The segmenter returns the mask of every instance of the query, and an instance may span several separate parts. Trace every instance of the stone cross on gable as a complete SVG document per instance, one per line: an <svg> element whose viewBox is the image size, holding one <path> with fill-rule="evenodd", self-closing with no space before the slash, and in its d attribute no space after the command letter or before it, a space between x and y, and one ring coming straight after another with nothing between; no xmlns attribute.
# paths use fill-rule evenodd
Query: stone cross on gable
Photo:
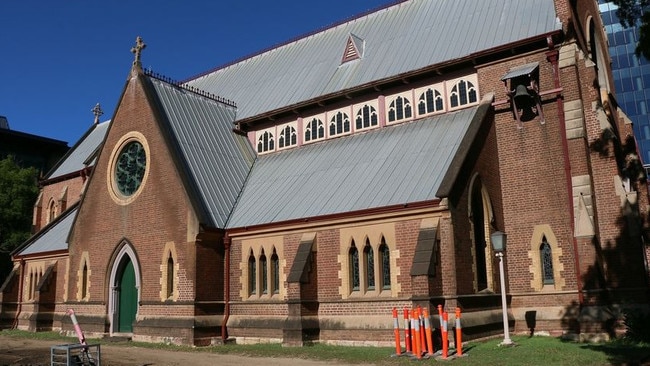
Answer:
<svg viewBox="0 0 650 366"><path fill-rule="evenodd" d="M141 53L144 48L146 48L146 44L145 44L140 36L139 35L136 39L136 44L131 50L131 52L135 54L134 66L135 65L140 65L141 63L140 64Z"/></svg>
<svg viewBox="0 0 650 366"><path fill-rule="evenodd" d="M104 114L104 113L101 108L100 103L97 103L93 109L91 110L93 113L95 117L94 119L94 123L97 124L99 123L99 117Z"/></svg>

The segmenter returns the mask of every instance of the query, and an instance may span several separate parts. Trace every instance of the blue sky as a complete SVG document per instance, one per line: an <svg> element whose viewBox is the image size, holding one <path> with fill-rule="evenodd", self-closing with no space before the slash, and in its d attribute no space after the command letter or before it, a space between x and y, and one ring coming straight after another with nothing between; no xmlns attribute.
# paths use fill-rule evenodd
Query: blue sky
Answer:
<svg viewBox="0 0 650 366"><path fill-rule="evenodd" d="M0 115L8 117L10 129L65 141L72 146L92 124L94 118L91 109L99 102L104 112L101 121L110 119L114 112L133 60L131 49L137 36L141 36L147 46L142 55L142 66L176 80L183 80L243 57L368 11L396 2L392 0L333 0L321 1L287 0L266 1L172 0L149 1L127 0L22 0L0 2Z"/></svg>

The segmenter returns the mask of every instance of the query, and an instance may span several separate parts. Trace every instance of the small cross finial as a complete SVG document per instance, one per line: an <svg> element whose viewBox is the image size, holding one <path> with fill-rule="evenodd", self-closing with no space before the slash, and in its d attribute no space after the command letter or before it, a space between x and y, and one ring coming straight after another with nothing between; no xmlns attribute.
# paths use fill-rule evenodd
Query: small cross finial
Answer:
<svg viewBox="0 0 650 366"><path fill-rule="evenodd" d="M144 48L146 48L146 44L145 44L140 36L139 35L136 39L136 44L131 50L131 52L135 54L134 66L135 65L141 65L140 59L141 57L141 53Z"/></svg>
<svg viewBox="0 0 650 366"><path fill-rule="evenodd" d="M104 113L101 108L100 103L97 103L93 109L91 110L93 113L95 117L94 119L94 123L97 124L99 123L99 117L104 114Z"/></svg>

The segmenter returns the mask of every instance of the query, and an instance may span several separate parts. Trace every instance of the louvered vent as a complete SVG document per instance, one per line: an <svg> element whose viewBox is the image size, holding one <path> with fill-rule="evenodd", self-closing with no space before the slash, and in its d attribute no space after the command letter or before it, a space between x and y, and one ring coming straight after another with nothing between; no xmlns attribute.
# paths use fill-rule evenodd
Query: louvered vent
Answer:
<svg viewBox="0 0 650 366"><path fill-rule="evenodd" d="M359 37L353 34L350 34L347 40L346 45L342 59L342 64L354 60L359 59L363 57L363 53L364 45L365 41Z"/></svg>

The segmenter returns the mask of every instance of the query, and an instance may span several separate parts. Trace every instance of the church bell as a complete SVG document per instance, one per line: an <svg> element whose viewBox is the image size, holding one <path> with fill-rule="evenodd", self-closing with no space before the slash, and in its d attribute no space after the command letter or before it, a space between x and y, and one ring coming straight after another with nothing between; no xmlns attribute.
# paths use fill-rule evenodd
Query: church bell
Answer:
<svg viewBox="0 0 650 366"><path fill-rule="evenodd" d="M515 92L513 96L513 99L518 109L522 109L529 108L534 103L533 98L528 91L527 87L522 84L516 86Z"/></svg>

